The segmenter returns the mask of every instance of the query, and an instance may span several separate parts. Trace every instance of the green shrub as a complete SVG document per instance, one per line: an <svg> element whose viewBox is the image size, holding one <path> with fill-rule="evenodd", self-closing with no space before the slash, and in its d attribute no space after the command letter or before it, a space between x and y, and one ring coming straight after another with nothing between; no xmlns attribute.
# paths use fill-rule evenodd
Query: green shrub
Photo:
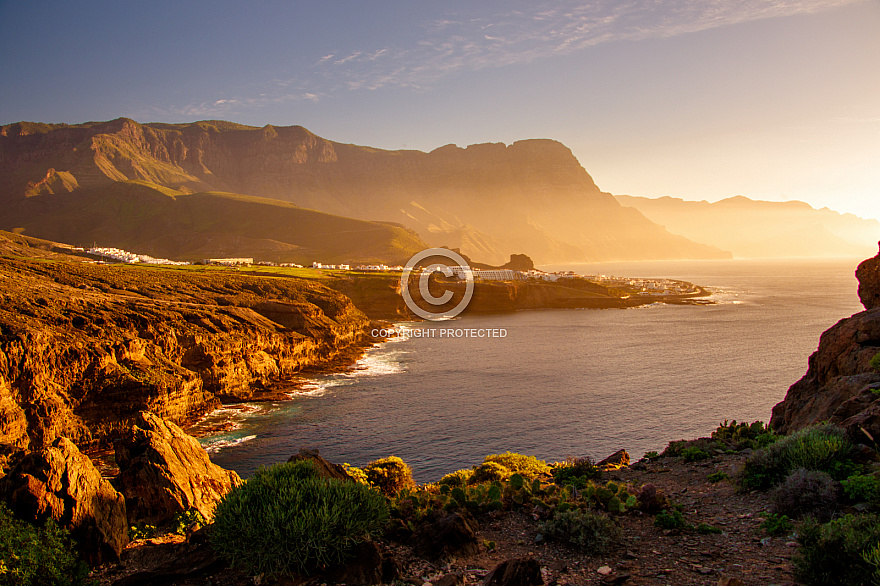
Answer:
<svg viewBox="0 0 880 586"><path fill-rule="evenodd" d="M525 477L531 479L541 474L550 474L551 468L547 463L532 456L528 456L508 451L502 454L495 454L487 456L483 462L494 462L508 469L511 474L516 473L520 474Z"/></svg>
<svg viewBox="0 0 880 586"><path fill-rule="evenodd" d="M720 471L708 475L707 480L712 483L716 483L720 482L729 478L728 474L722 471Z"/></svg>
<svg viewBox="0 0 880 586"><path fill-rule="evenodd" d="M416 486L412 477L412 470L400 457L390 456L369 463L363 470L369 483L387 496L392 496L404 489Z"/></svg>
<svg viewBox="0 0 880 586"><path fill-rule="evenodd" d="M685 462L691 462L704 460L709 458L709 454L697 447L688 447L681 451L681 456Z"/></svg>
<svg viewBox="0 0 880 586"><path fill-rule="evenodd" d="M655 516L655 526L667 530L680 530L689 528L690 526L685 520L681 511L675 509L671 509L666 511L662 511Z"/></svg>
<svg viewBox="0 0 880 586"><path fill-rule="evenodd" d="M468 481L469 484L507 480L512 474L511 470L501 464L494 462L485 462L474 470Z"/></svg>
<svg viewBox="0 0 880 586"><path fill-rule="evenodd" d="M655 451L650 451L645 453L643 457L649 460L653 460L658 458L661 457L659 453Z"/></svg>
<svg viewBox="0 0 880 586"><path fill-rule="evenodd" d="M809 517L799 525L797 539L799 548L792 561L796 580L809 586L848 586L870 584L874 575L875 567L864 558L880 543L880 516L872 515L847 515L822 525Z"/></svg>
<svg viewBox="0 0 880 586"><path fill-rule="evenodd" d="M800 430L774 444L770 448L781 446L789 470L800 469L831 471L833 464L848 459L853 447L844 430L837 426L829 424L822 424Z"/></svg>
<svg viewBox="0 0 880 586"><path fill-rule="evenodd" d="M880 372L880 352L879 352L873 356L870 361L869 364L874 370Z"/></svg>
<svg viewBox="0 0 880 586"><path fill-rule="evenodd" d="M218 504L210 536L213 548L235 566L251 574L287 575L308 574L321 567L338 564L344 561L354 545L378 534L388 515L386 500L381 494L363 484L320 478L310 462L300 461L258 469L254 476L241 486L231 490Z"/></svg>
<svg viewBox="0 0 880 586"><path fill-rule="evenodd" d="M465 486L474 473L473 469L462 469L445 475L439 481L439 485L458 486Z"/></svg>
<svg viewBox="0 0 880 586"><path fill-rule="evenodd" d="M705 523L700 523L695 527L696 532L702 535L715 534L722 534L722 529L718 527L715 527Z"/></svg>
<svg viewBox="0 0 880 586"><path fill-rule="evenodd" d="M880 479L875 475L856 475L841 481L843 490L847 498L855 502L875 502L880 501Z"/></svg>
<svg viewBox="0 0 880 586"><path fill-rule="evenodd" d="M555 513L552 518L539 524L538 531L548 537L567 542L578 547L591 554L603 552L613 543L622 537L622 530L610 518L605 515L574 509Z"/></svg>
<svg viewBox="0 0 880 586"><path fill-rule="evenodd" d="M784 479L792 471L799 468L823 471L831 474L832 478L841 479L858 472L860 467L850 459L853 445L847 438L844 429L830 424L821 424L800 430L752 453L746 461L740 476L740 485L745 490L765 490Z"/></svg>
<svg viewBox="0 0 880 586"><path fill-rule="evenodd" d="M765 518L760 527L765 530L770 536L778 536L790 533L794 527L788 516L775 513L762 513L761 516Z"/></svg>
<svg viewBox="0 0 880 586"><path fill-rule="evenodd" d="M580 489L585 487L587 481L596 477L601 473L590 458L586 457L584 458L576 458L568 460L565 464L552 468L551 473L556 484L564 486L570 484Z"/></svg>
<svg viewBox="0 0 880 586"><path fill-rule="evenodd" d="M814 515L821 520L829 520L836 508L839 498L839 485L825 472L800 468L792 472L772 493L773 512L787 515L793 518L798 518L806 514Z"/></svg>
<svg viewBox="0 0 880 586"><path fill-rule="evenodd" d="M59 527L50 519L41 527L34 526L14 517L4 504L0 503L0 583L12 586L72 586L92 583L87 580L89 568L77 555L72 541L67 530Z"/></svg>

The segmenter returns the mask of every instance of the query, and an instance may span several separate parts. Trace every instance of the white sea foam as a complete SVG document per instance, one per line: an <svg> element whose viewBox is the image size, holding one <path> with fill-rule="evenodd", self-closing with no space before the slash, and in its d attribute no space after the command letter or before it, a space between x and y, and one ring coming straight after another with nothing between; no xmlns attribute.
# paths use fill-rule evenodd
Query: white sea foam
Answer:
<svg viewBox="0 0 880 586"><path fill-rule="evenodd" d="M256 438L256 435L250 435L234 439L217 439L206 442L203 446L206 452L211 453L216 453L223 449L224 449L240 445Z"/></svg>

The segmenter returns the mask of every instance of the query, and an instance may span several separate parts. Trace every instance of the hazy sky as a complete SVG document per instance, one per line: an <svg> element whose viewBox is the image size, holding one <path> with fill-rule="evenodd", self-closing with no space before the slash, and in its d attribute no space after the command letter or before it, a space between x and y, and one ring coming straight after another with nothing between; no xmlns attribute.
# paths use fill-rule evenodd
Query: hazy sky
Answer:
<svg viewBox="0 0 880 586"><path fill-rule="evenodd" d="M328 139L387 148L433 149L449 143L510 142L526 138L553 138L567 144L603 190L624 194L716 200L739 194L758 199L795 199L880 219L880 0L740 0L442 1L227 2L222 0L74 2L0 0L0 124L23 120L73 123L127 116L142 122L225 119L258 126L299 124Z"/></svg>

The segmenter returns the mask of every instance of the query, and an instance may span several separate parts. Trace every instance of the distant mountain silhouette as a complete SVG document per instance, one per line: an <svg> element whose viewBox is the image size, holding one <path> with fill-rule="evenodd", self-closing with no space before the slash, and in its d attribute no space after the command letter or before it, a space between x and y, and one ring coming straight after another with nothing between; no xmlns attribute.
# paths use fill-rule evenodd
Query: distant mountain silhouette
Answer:
<svg viewBox="0 0 880 586"><path fill-rule="evenodd" d="M298 242L299 223L285 233L264 233L259 217L274 216L270 202L217 196L216 192L243 194L292 203L276 220L308 222L312 235L322 232L314 222L339 222L339 215L372 222L372 228L352 230L341 248L360 246L356 233L383 229L385 241L363 245L401 256L419 243L411 228L429 245L459 248L476 260L500 264L513 252L529 254L538 263L576 261L730 257L727 252L671 234L633 209L621 206L610 194L601 192L567 147L552 140L526 140L510 144L483 144L460 148L450 144L428 153L417 151L392 151L332 142L299 127L252 127L221 121L209 121L186 124L141 124L125 119L76 125L54 125L23 122L0 127L0 229L24 228L28 235L56 239L88 240L89 233L133 237L154 214L147 206L155 203L174 219L169 229L176 231L168 246L171 257L198 254L211 250L215 238L230 250L249 241L254 251L270 242L314 250L318 241ZM140 197L138 207L123 218L120 209L98 221L78 216L75 223L68 219L75 210L91 205L100 211L119 198L131 197L131 189L113 186L124 181L139 181L137 192L152 188L155 197ZM203 222L199 215L222 203L225 211ZM152 243L163 238L161 223L147 229ZM182 202L199 202L188 206L189 224L181 223ZM335 215L334 221L319 215L303 216L303 208ZM185 241L187 233L201 234L192 244ZM203 193L198 200L186 195L191 192ZM328 230L327 239L339 234Z"/></svg>
<svg viewBox="0 0 880 586"><path fill-rule="evenodd" d="M705 201L687 201L673 197L649 198L620 195L615 197L623 205L636 209L653 221L665 226L669 231L697 241L730 250L737 257L750 258L773 257L856 256L870 255L875 251L880 234L880 222L860 218L852 214L843 214L824 208L818 210L801 201L776 202L753 200L739 195L712 203Z"/></svg>

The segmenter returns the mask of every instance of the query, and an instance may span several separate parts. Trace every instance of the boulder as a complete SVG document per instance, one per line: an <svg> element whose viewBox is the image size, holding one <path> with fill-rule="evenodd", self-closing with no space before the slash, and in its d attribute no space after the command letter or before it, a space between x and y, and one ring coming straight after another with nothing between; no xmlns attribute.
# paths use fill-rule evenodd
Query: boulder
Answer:
<svg viewBox="0 0 880 586"><path fill-rule="evenodd" d="M866 309L872 309L880 307L880 252L878 255L870 259L864 261L857 267L856 276L859 281L858 295L863 305Z"/></svg>
<svg viewBox="0 0 880 586"><path fill-rule="evenodd" d="M346 481L354 481L354 479L350 476L342 465L332 463L320 456L317 449L312 450L304 448L301 448L298 453L289 458L287 462L293 462L303 460L308 460L312 461L320 476L325 478L329 478Z"/></svg>
<svg viewBox="0 0 880 586"><path fill-rule="evenodd" d="M17 516L29 522L41 523L50 518L70 531L88 562L93 565L117 561L122 550L128 542L128 526L124 499L100 473L89 458L85 455L68 438L57 438L50 446L28 454L12 468L0 482L0 494Z"/></svg>
<svg viewBox="0 0 880 586"><path fill-rule="evenodd" d="M630 457L627 451L623 449L621 449L597 463L596 466L601 470L615 470L629 465L630 461Z"/></svg>
<svg viewBox="0 0 880 586"><path fill-rule="evenodd" d="M116 460L120 470L115 482L126 499L129 518L132 522L142 521L153 524L161 524L170 520L176 515L194 508L206 519L211 519L218 501L233 487L242 484L238 474L224 469L212 463L207 453L194 438L186 434L180 427L149 412L140 412L128 433L116 444Z"/></svg>
<svg viewBox="0 0 880 586"><path fill-rule="evenodd" d="M543 585L544 583L539 564L536 560L528 557L505 560L492 569L485 577L483 583L484 586L536 586Z"/></svg>
<svg viewBox="0 0 880 586"><path fill-rule="evenodd" d="M429 560L434 561L450 557L458 557L474 555L479 552L475 521L470 521L457 512L442 517L421 527L415 536L415 552Z"/></svg>

